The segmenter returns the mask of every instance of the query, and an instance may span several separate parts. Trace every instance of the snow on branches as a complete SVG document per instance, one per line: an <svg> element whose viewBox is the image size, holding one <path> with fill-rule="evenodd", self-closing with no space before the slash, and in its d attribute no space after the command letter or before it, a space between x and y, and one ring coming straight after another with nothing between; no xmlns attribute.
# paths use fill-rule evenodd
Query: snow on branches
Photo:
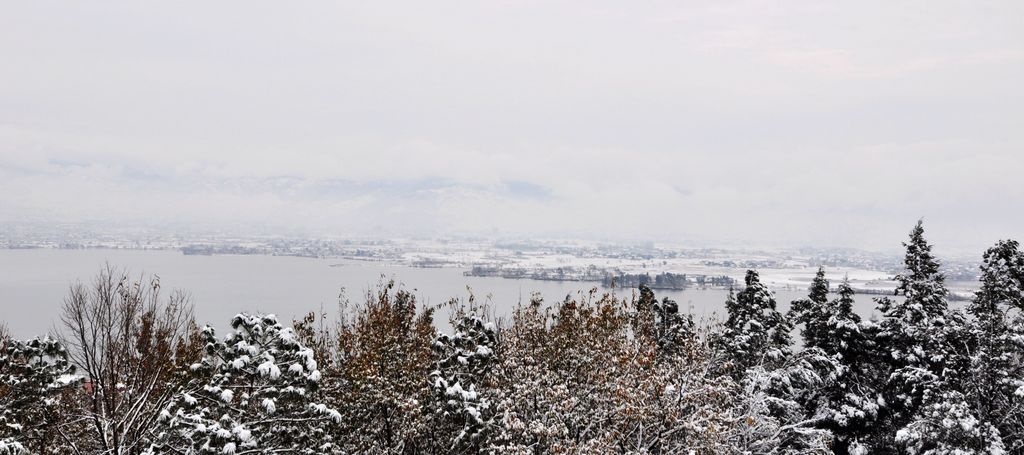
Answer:
<svg viewBox="0 0 1024 455"><path fill-rule="evenodd" d="M451 451L478 449L484 433L489 425L493 412L490 398L476 388L483 385L484 378L492 366L497 339L496 326L475 316L465 314L458 323L452 335L441 334L433 344L435 355L435 369L429 374L435 408L433 412L437 420L436 425L442 430L448 428L448 433L454 433L450 447Z"/></svg>
<svg viewBox="0 0 1024 455"><path fill-rule="evenodd" d="M331 422L337 423L341 417L337 411L312 399L321 376L313 351L298 342L291 328L284 328L274 315L252 315L242 313L231 320L232 331L222 339L216 338L213 328L205 327L202 332L205 354L200 362L190 366L191 381L161 414L162 432L150 449L151 453L209 453L230 454L238 452L267 453L285 451L293 453L331 453L335 447L328 430Z"/></svg>
<svg viewBox="0 0 1024 455"><path fill-rule="evenodd" d="M78 338L69 345L45 337L24 342L0 339L0 455L31 453L189 454L326 453L488 453L781 454L824 453L995 454L1024 452L1024 254L1015 240L1000 241L982 256L981 287L965 313L949 308L943 274L919 223L911 233L894 298L878 299L879 321L863 321L853 310L853 289L845 279L834 290L820 268L805 299L796 300L786 316L778 310L774 295L753 270L747 272L743 288L729 294L724 318L696 322L669 299L658 300L646 285L627 298L591 289L548 305L539 295L513 309L510 319L490 322L470 297L468 311L457 299L449 333L438 334L432 307L419 306L414 295L387 281L350 310L345 305L337 326L315 328L313 315L286 328L272 315L241 314L232 319L230 333L219 338L209 326L199 331L175 302L163 306L155 297L158 281L148 288L104 274L93 292L79 287L69 300L64 320ZM799 328L802 346L790 337Z"/></svg>
<svg viewBox="0 0 1024 455"><path fill-rule="evenodd" d="M12 340L0 340L0 435L0 454L47 453L47 443L58 425L60 400L61 395L71 388L81 384L82 378L75 374L75 367L69 363L67 352L59 341L49 337L42 337L26 341Z"/></svg>

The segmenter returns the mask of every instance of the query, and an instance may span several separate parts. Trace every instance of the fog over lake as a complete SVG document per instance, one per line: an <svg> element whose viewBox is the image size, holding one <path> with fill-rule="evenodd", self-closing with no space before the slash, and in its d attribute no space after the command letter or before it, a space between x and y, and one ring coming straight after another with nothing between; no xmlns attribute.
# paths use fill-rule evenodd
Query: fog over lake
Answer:
<svg viewBox="0 0 1024 455"><path fill-rule="evenodd" d="M234 314L242 311L275 313L284 320L294 319L321 308L333 318L337 313L339 294L343 287L350 302L357 303L385 277L414 292L421 304L438 305L452 298L469 298L468 286L479 301L490 300L498 317L508 315L518 302L527 302L532 292L540 292L549 304L598 285L599 292L607 292L598 283L527 280L464 276L462 268L421 268L350 260L252 255L187 256L177 251L28 249L24 250L0 250L0 320L7 324L13 336L23 338L52 331L58 323L62 304L70 285L79 280L88 284L106 264L128 269L136 279L144 273L159 275L165 296L173 289L186 290L192 295L197 322L223 328ZM655 295L676 300L684 312L688 307L697 319L723 313L727 290L658 291ZM790 300L806 297L803 291L780 290L775 293L781 310L788 310ZM864 317L870 316L874 307L871 295L858 295L855 310ZM443 308L437 315L438 327L445 327L448 314ZM633 290L617 289L615 294L629 296Z"/></svg>

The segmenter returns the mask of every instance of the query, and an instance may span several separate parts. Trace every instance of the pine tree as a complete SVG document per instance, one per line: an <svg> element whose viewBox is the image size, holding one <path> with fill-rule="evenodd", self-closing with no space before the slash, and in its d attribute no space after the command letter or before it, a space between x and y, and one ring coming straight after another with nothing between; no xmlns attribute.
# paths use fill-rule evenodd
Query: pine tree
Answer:
<svg viewBox="0 0 1024 455"><path fill-rule="evenodd" d="M435 440L447 453L479 452L493 413L491 400L481 389L485 376L492 367L497 340L496 326L471 315L464 315L456 327L453 335L441 334L434 343L435 369L429 374L435 402L432 412L435 418L434 429L447 434L444 442Z"/></svg>
<svg viewBox="0 0 1024 455"><path fill-rule="evenodd" d="M639 295L633 302L636 309L632 323L634 332L639 339L650 343L653 349L656 347L659 338L658 331L658 324L656 320L656 312L655 307L659 304L654 293L647 284L641 283L638 287Z"/></svg>
<svg viewBox="0 0 1024 455"><path fill-rule="evenodd" d="M803 334L805 350L817 349L835 361L837 365L835 377L815 389L809 390L805 402L814 409L812 413L820 417L819 427L830 430L835 437L832 446L836 453L846 453L862 439L868 439L875 431L874 425L878 416L879 400L877 378L879 374L874 364L873 342L869 332L853 310L854 292L846 277L838 287L838 298L829 301L827 295L829 285L822 268L819 271L811 285L808 299L794 302L790 315L796 322L804 324Z"/></svg>
<svg viewBox="0 0 1024 455"><path fill-rule="evenodd" d="M60 342L48 336L27 341L6 340L0 354L0 454L37 453L58 453L61 449L55 446L57 426L61 424L61 395L81 384L82 378L74 374L76 369L69 361L67 352Z"/></svg>
<svg viewBox="0 0 1024 455"><path fill-rule="evenodd" d="M768 369L764 364L755 365L746 370L741 383L744 388L740 400L739 424L734 436L733 449L741 453L772 453L785 454L830 453L829 446L833 438L832 432L820 425L824 416L813 411L809 412L806 406L806 393L821 388L834 381L838 373L838 365L833 358L826 355L818 348L808 348L794 355L787 356L779 363Z"/></svg>
<svg viewBox="0 0 1024 455"><path fill-rule="evenodd" d="M160 416L165 426L149 453L277 453L281 452L313 454L331 453L338 451L327 430L327 423L340 421L341 416L336 410L310 400L321 377L313 352L298 342L292 329L282 327L274 315L250 315L242 313L231 321L233 331L221 340L216 337L213 328L206 327L201 331L205 342L205 354L200 363L191 366L193 378L189 385Z"/></svg>
<svg viewBox="0 0 1024 455"><path fill-rule="evenodd" d="M830 314L825 324L824 336L818 344L826 353L839 355L845 358L866 354L858 350L867 342L861 326L861 319L853 310L854 296L855 292L850 285L848 278L844 278L837 290L838 298L830 302L828 309Z"/></svg>
<svg viewBox="0 0 1024 455"><path fill-rule="evenodd" d="M963 393L945 386L948 382L934 387L931 397L921 408L911 421L897 432L896 441L910 454L941 455L997 455L1007 453L999 432L993 422L979 420L976 415L977 409L973 407Z"/></svg>
<svg viewBox="0 0 1024 455"><path fill-rule="evenodd" d="M1021 408L1021 398L1024 394L1024 289L1024 255L1016 240L1000 241L984 253L981 268L981 287L967 310L974 318L971 325L971 356L968 370L971 374L964 381L966 397L980 420L994 424L1003 438L1007 450L1016 452L1024 450L1024 412Z"/></svg>
<svg viewBox="0 0 1024 455"><path fill-rule="evenodd" d="M948 291L945 286L945 277L940 270L940 264L931 251L932 247L924 238L923 222L919 220L911 232L909 241L903 244L906 250L904 262L906 273L897 275L895 280L899 283L895 294L904 296L906 300L900 305L894 305L886 315L908 321L912 324L928 321L940 322L945 315L948 307L947 299Z"/></svg>
<svg viewBox="0 0 1024 455"><path fill-rule="evenodd" d="M730 361L729 370L741 377L744 371L755 365L763 363L770 369L775 365L781 364L789 354L791 341L790 333L792 326L777 309L774 295L759 279L758 272L749 269L745 277L746 288L733 298L731 293L726 303L728 317L718 343L719 348Z"/></svg>
<svg viewBox="0 0 1024 455"><path fill-rule="evenodd" d="M679 310L679 306L675 301L665 297L653 307L656 318L655 322L658 354L662 358L678 355L695 336L695 325L691 314L682 315Z"/></svg>
<svg viewBox="0 0 1024 455"><path fill-rule="evenodd" d="M749 270L745 278L746 287L734 297L731 292L726 304L728 315L723 331L718 340L718 348L729 360L726 370L743 384L741 430L734 436L736 448L742 451L758 453L827 453L827 445L832 437L830 432L817 426L821 418L809 409L809 391L816 390L833 379L838 372L838 364L818 347L809 347L796 354L792 354L790 333L794 326L777 309L773 293L760 280L756 271ZM827 284L814 290L827 297Z"/></svg>
<svg viewBox="0 0 1024 455"><path fill-rule="evenodd" d="M984 253L980 288L967 311L974 317L961 333L959 339L967 340L968 348L957 354L955 366L948 366L937 386L941 394L929 403L901 435L911 451L919 453L956 453L960 454L1019 453L1024 447L1021 432L1024 427L1024 413L1020 408L1020 396L1024 395L1024 367L1021 354L1024 343L1024 329L1019 316L1024 304L1024 255L1019 251L1017 241L1001 241Z"/></svg>
<svg viewBox="0 0 1024 455"><path fill-rule="evenodd" d="M902 300L886 298L878 299L879 309L883 316L877 337L879 352L887 357L890 373L887 378L884 390L886 428L897 433L883 437L883 445L895 442L908 448L920 446L915 440L916 430L910 425L927 404L942 399L941 385L948 365L956 361L956 353L953 344L962 321L957 315L948 312L947 291L938 261L931 252L931 247L924 238L923 223L919 221L904 244L906 251L904 261L906 272L895 276L898 283L896 293Z"/></svg>
<svg viewBox="0 0 1024 455"><path fill-rule="evenodd" d="M818 347L822 344L830 342L826 335L828 321L831 316L828 299L829 283L825 276L825 270L820 266L809 288L809 294L807 299L793 301L787 316L794 324L802 324L801 333L804 347Z"/></svg>
<svg viewBox="0 0 1024 455"><path fill-rule="evenodd" d="M659 360L678 354L695 335L695 325L691 315L680 314L679 305L674 301L666 297L659 302L654 293L645 283L639 286L639 298L635 301L636 311L633 323L633 329L640 339L650 344L652 349L656 350Z"/></svg>

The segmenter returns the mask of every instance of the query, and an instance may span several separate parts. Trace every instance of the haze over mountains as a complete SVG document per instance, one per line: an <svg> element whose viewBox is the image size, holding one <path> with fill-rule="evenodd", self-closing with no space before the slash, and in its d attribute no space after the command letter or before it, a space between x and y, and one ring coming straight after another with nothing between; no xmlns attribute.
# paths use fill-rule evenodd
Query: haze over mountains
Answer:
<svg viewBox="0 0 1024 455"><path fill-rule="evenodd" d="M997 15L975 4L862 2L854 7L756 2L730 7L718 3L658 4L571 3L406 4L402 7L362 4L284 8L272 2L227 2L205 6L201 15L188 5L141 5L130 2L67 5L42 1L13 4L0 20L0 50L6 59L0 90L0 221L79 222L88 220L240 230L262 227L275 232L301 227L315 234L403 236L469 234L675 240L714 244L734 242L889 248L918 217L925 217L939 249L977 254L997 239L1024 235L1024 214L1013 203L1022 199L1024 129L1024 44L1020 3L1004 3Z"/></svg>

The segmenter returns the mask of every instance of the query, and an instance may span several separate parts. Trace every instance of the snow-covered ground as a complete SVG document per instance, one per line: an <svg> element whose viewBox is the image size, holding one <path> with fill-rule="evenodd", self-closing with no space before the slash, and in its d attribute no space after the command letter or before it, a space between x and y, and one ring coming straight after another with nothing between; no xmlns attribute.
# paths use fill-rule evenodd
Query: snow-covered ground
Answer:
<svg viewBox="0 0 1024 455"><path fill-rule="evenodd" d="M748 268L758 270L763 282L776 289L805 289L820 266L824 266L829 279L836 284L847 276L855 289L880 293L891 291L895 286L893 278L902 266L899 255L875 254L844 250L806 253L783 250L755 251L734 251L718 249L688 249L676 247L610 245L582 242L534 242L522 244L504 244L500 242L406 241L391 245L401 253L390 259L404 265L465 268L480 267L512 273L544 274L572 279L605 274L651 274L667 273L712 276L727 276L740 281ZM975 288L974 280L967 279L950 279L950 289L957 294L967 294ZM954 270L972 270L972 265L953 263Z"/></svg>

